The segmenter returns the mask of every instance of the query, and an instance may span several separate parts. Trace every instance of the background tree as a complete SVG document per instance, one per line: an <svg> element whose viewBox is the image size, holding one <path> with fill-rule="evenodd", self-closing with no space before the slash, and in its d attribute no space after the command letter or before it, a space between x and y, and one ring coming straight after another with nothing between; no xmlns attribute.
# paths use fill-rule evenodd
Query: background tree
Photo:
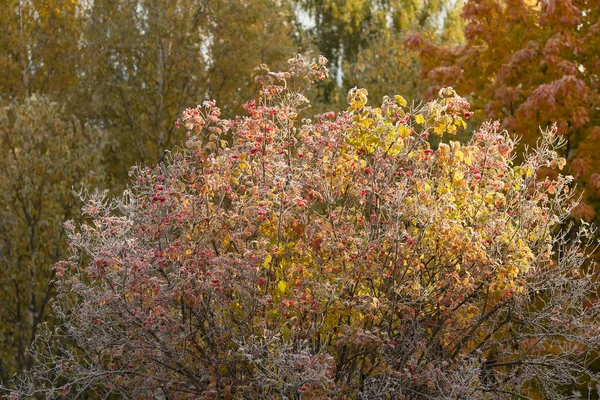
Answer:
<svg viewBox="0 0 600 400"><path fill-rule="evenodd" d="M415 108L402 97L384 98L381 107L368 107L366 89L350 90L347 111L300 119L308 104L303 90L326 77L325 59L311 65L296 57L287 72L274 73L263 67L256 80L262 84L259 98L245 104L247 115L225 120L213 101L185 111L180 122L188 132L186 148L153 168L135 168L131 187L119 199L91 193L84 209L91 223L68 226L72 256L55 267L59 296L54 310L63 322L56 332L70 339L76 347L42 337L34 351L39 362L10 397L72 395L91 387L99 393L177 398L406 398L456 398L525 397L536 385L546 399L564 399L571 395L563 385L584 381L598 384L600 377L590 369L600 337L600 311L597 300L598 281L591 276L587 253L591 232L585 223L576 234L557 230L574 206L567 176L537 180L545 167L562 169L567 161L557 154L564 143L554 127L544 132L538 146L514 164L515 141L496 123L484 123L466 144L445 140L433 151L429 139L454 134L471 115L468 103L451 89L441 90L437 99Z"/></svg>
<svg viewBox="0 0 600 400"><path fill-rule="evenodd" d="M243 111L241 100L251 98L258 87L251 72L248 67L267 63L275 68L284 68L290 55L298 53L305 45L293 9L288 1L254 0L245 2L235 1L213 1L210 9L208 31L212 41L208 55L209 63L207 89L208 98L214 99L221 104L227 104L222 111L227 116L232 116Z"/></svg>
<svg viewBox="0 0 600 400"><path fill-rule="evenodd" d="M575 217L590 221L597 218L600 184L600 160L595 144L600 137L600 115L598 105L600 101L599 71L600 59L598 54L600 5L597 1L579 0L534 2L522 0L504 1L468 1L461 16L468 22L465 28L466 44L453 48L441 47L418 38L412 41L414 47L420 49L423 66L422 76L431 81L430 98L441 87L451 84L463 93L467 93L480 117L502 120L505 127L524 138L522 143L532 145L539 137L538 126L546 126L552 121L558 121L558 133L565 136L566 145L562 152L569 160L569 171L575 176L580 187L585 190L584 201L574 212Z"/></svg>
<svg viewBox="0 0 600 400"><path fill-rule="evenodd" d="M65 256L66 239L62 225L68 219L78 219L80 205L70 190L88 183L102 185L99 164L102 139L97 129L83 126L62 109L62 105L72 102L81 77L79 73L81 64L80 44L82 27L78 2L58 0L46 1L29 0L25 1L5 1L0 4L0 23L2 30L0 37L0 67L3 71L0 80L0 146L2 150L0 188L0 310L0 381L5 382L14 374L29 366L31 360L25 355L25 348L35 339L37 326L47 319L53 290L51 284L53 264Z"/></svg>
<svg viewBox="0 0 600 400"><path fill-rule="evenodd" d="M102 181L99 155L102 149L102 139L100 130L87 126L82 126L79 121L69 116L55 103L44 97L32 96L23 102L3 101L0 106L0 146L3 155L0 159L0 260L3 269L0 278L0 378L5 381L15 373L31 366L31 360L25 355L25 348L35 339L37 326L46 320L50 310L49 302L55 291L51 282L55 274L52 266L67 255L67 238L62 224L68 220L79 220L80 203L71 191L84 185L99 185Z"/></svg>
<svg viewBox="0 0 600 400"><path fill-rule="evenodd" d="M463 3L458 1L375 0L371 1L339 0L314 1L308 0L299 2L313 20L315 25L308 29L308 33L313 39L319 52L331 61L334 80L327 83L317 100L324 103L325 110L330 104L343 105L347 91L354 86L367 87L376 98L400 92L417 99L424 90L419 73L420 69L418 57L406 49L403 43L408 34L420 32L437 43L457 44L462 40L462 21L457 17Z"/></svg>
<svg viewBox="0 0 600 400"><path fill-rule="evenodd" d="M61 101L70 96L78 81L77 71L78 59L78 42L80 38L80 26L77 14L77 3L69 0L7 0L0 3L0 24L2 28L2 35L0 39L0 67L3 71L0 80L0 93L3 97L24 99L34 93L43 94L51 94Z"/></svg>
<svg viewBox="0 0 600 400"><path fill-rule="evenodd" d="M86 62L82 97L93 102L81 102L78 112L106 127L111 136L108 158L117 182L124 182L129 166L137 163L151 165L161 160L165 151L171 149L184 139L174 128L174 122L185 106L204 98L220 98L229 93L245 93L254 87L251 75L238 67L267 62L276 62L292 52L294 28L286 7L275 7L275 2L270 0L236 1L171 1L137 0L105 1L96 0L85 12L86 23L83 51Z"/></svg>

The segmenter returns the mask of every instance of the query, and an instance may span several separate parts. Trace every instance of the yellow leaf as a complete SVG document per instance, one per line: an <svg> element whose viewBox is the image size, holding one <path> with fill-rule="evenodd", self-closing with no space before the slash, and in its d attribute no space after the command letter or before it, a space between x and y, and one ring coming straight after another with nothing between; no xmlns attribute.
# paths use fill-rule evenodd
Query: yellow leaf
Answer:
<svg viewBox="0 0 600 400"><path fill-rule="evenodd" d="M399 133L403 138L407 138L410 134L410 130L409 128L405 126L401 126L399 129Z"/></svg>
<svg viewBox="0 0 600 400"><path fill-rule="evenodd" d="M457 127L466 128L467 125L465 121L461 118L456 118L454 121L455 126Z"/></svg>
<svg viewBox="0 0 600 400"><path fill-rule="evenodd" d="M240 169L244 170L247 166L247 163L245 162L241 162L239 165Z"/></svg>
<svg viewBox="0 0 600 400"><path fill-rule="evenodd" d="M348 102L353 109L356 110L363 108L366 105L368 93L366 89L360 89L354 88L349 91L348 96Z"/></svg>
<svg viewBox="0 0 600 400"><path fill-rule="evenodd" d="M286 251L284 246L280 244L278 247L277 252L276 250L276 255L281 258L282 257L284 256Z"/></svg>
<svg viewBox="0 0 600 400"><path fill-rule="evenodd" d="M456 185L460 185L462 184L461 180L462 181L464 177L464 173L461 171L456 171L453 178L453 184Z"/></svg>
<svg viewBox="0 0 600 400"><path fill-rule="evenodd" d="M367 118L367 119L362 120L361 125L363 128L367 129L372 125L373 121L371 118Z"/></svg>
<svg viewBox="0 0 600 400"><path fill-rule="evenodd" d="M560 158L558 161L558 166L559 170L562 170L566 164L566 159L564 158Z"/></svg>
<svg viewBox="0 0 600 400"><path fill-rule="evenodd" d="M462 151L458 150L456 151L455 152L455 156L461 161L463 161L464 157L464 153L463 155Z"/></svg>
<svg viewBox="0 0 600 400"><path fill-rule="evenodd" d="M425 121L424 117L420 114L418 114L415 118L415 122L418 124L423 124Z"/></svg>
<svg viewBox="0 0 600 400"><path fill-rule="evenodd" d="M278 289L282 294L286 292L288 286L286 282L284 281L279 281L279 282L277 286Z"/></svg>
<svg viewBox="0 0 600 400"><path fill-rule="evenodd" d="M417 188L419 192L429 192L431 189L431 185L427 182L423 183L421 182L417 182Z"/></svg>
<svg viewBox="0 0 600 400"><path fill-rule="evenodd" d="M444 124L439 124L435 126L433 130L434 130L434 133L441 135L444 131L446 127L445 126Z"/></svg>
<svg viewBox="0 0 600 400"><path fill-rule="evenodd" d="M469 167L472 163L472 161L470 156L467 152L467 155L464 157L464 161Z"/></svg>
<svg viewBox="0 0 600 400"><path fill-rule="evenodd" d="M438 149L440 154L440 158L443 159L447 158L448 155L450 151L450 147L446 144L444 143L440 143Z"/></svg>
<svg viewBox="0 0 600 400"><path fill-rule="evenodd" d="M272 259L272 255L270 254L268 254L265 258L264 262L263 263L263 267L265 268L269 268Z"/></svg>
<svg viewBox="0 0 600 400"><path fill-rule="evenodd" d="M395 98L396 104L397 102L400 106L404 106L403 107L407 105L407 101L402 96L398 95L396 95Z"/></svg>

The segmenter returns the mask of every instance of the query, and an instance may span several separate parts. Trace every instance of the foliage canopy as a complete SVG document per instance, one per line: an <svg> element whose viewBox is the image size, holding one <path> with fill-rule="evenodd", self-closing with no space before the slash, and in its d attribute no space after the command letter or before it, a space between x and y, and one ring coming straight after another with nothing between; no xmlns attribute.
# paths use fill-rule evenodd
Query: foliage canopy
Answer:
<svg viewBox="0 0 600 400"><path fill-rule="evenodd" d="M462 93L468 94L479 117L499 119L505 127L523 138L524 144L533 146L538 138L538 126L546 126L556 121L559 134L567 139L561 153L569 160L569 173L575 177L580 188L584 189L583 200L573 213L575 218L598 221L597 212L600 208L600 160L596 144L600 137L600 53L600 3L596 0L543 1L537 2L526 0L485 0L467 2L461 15L465 22L465 43L456 47L439 46L415 36L409 42L413 49L420 49L423 75L431 84L429 96L433 96L439 88L451 84Z"/></svg>
<svg viewBox="0 0 600 400"><path fill-rule="evenodd" d="M563 385L599 379L589 368L600 340L596 279L592 279L586 253L590 231L586 225L572 235L570 245L559 227L575 204L568 186L572 178L557 174L556 179L537 180L541 168L562 168L566 161L556 153L563 143L554 127L544 131L538 144L518 165L513 162L515 142L497 123L484 123L466 144L443 140L464 126L471 114L468 103L450 88L440 90L438 98L423 105L410 104L401 96L384 98L381 107L368 107L367 90L355 88L348 93L349 109L339 113L329 112L308 120L300 116L309 103L303 92L327 75L324 58L310 65L299 57L289 60L289 71L272 72L262 64L256 78L261 85L260 97L245 104L246 115L224 120L213 101L186 110L178 123L189 132L185 148L154 168L134 168L132 185L117 200L100 193L89 194L84 210L90 223L68 226L72 257L56 266L59 296L54 309L64 323L54 332L48 330L32 351L39 362L11 396L73 394L90 387L131 397L162 394L172 398L387 398L489 398L541 391L547 398L566 398ZM434 137L442 141L434 150L429 141ZM71 341L53 342L53 336L65 336Z"/></svg>
<svg viewBox="0 0 600 400"><path fill-rule="evenodd" d="M51 312L49 304L55 290L51 282L54 277L53 265L67 256L67 236L62 226L68 220L79 220L81 204L72 193L73 186L87 185L98 185L103 177L99 153L104 143L102 131L95 127L82 125L79 120L66 114L60 106L46 97L33 95L23 102L0 100L0 209L0 264L2 268L0 281L0 379L5 380L30 365L30 360L25 353L25 348L35 339L37 326L46 319Z"/></svg>

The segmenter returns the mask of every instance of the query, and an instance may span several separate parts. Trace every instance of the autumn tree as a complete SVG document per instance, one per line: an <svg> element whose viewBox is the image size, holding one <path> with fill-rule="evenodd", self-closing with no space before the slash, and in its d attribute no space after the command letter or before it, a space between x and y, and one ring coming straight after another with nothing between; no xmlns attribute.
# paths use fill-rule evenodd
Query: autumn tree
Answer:
<svg viewBox="0 0 600 400"><path fill-rule="evenodd" d="M38 362L10 393L12 399L36 395L76 395L85 389L127 396L166 396L170 398L406 398L463 398L524 397L536 387L546 398L565 399L564 384L600 381L590 368L600 337L597 280L591 277L587 250L591 228L584 224L578 232L560 231L561 224L575 205L569 187L572 177L560 175L539 182L538 173L545 168L562 168L566 161L558 154L564 142L554 126L543 132L539 145L514 164L515 140L497 123L484 123L465 144L449 140L471 115L468 103L448 87L432 102L411 107L402 96L384 98L380 107L369 107L366 89L350 90L347 111L301 118L308 104L304 94L313 82L326 78L325 58L311 64L299 57L289 60L289 71L274 73L263 67L256 79L263 86L257 99L245 103L246 115L224 120L214 101L186 110L178 123L188 136L186 147L155 167L134 167L131 185L118 199L90 192L84 211L90 223L68 223L71 257L55 266L58 293L54 314L64 323L42 334L31 352ZM433 135L443 140L435 151L429 144Z"/></svg>
<svg viewBox="0 0 600 400"><path fill-rule="evenodd" d="M419 57L404 44L409 35L419 33L433 42L441 45L450 46L460 44L463 40L462 27L463 23L459 16L462 5L462 1L417 1L395 0L386 2L386 8L377 27L357 53L355 62L345 64L343 68L344 76L348 76L346 89L356 86L369 88L369 93L377 98L400 92L412 98L420 98L427 89L426 82L420 76L421 67Z"/></svg>
<svg viewBox="0 0 600 400"><path fill-rule="evenodd" d="M234 104L228 93L237 93L245 98L253 92L255 84L247 66L285 61L286 55L295 52L293 37L294 25L285 21L290 19L289 8L276 6L273 0L232 1L228 0L200 1L186 1L124 0L114 1L98 0L83 11L86 19L82 52L86 62L82 69L86 79L82 82L79 98L92 99L75 105L77 113L106 126L112 138L107 156L111 163L110 172L118 184L124 182L130 165L137 163L151 165L161 160L165 153L184 140L172 123L188 105L200 98L223 98L236 112L241 110L241 104Z"/></svg>
<svg viewBox="0 0 600 400"><path fill-rule="evenodd" d="M56 100L64 101L77 84L78 43L81 31L80 21L77 17L77 2L66 0L31 0L27 1L17 0L5 0L0 5L0 24L2 28L0 39L0 68L2 72L0 79L0 93L2 97L24 99L33 94L52 94Z"/></svg>
<svg viewBox="0 0 600 400"><path fill-rule="evenodd" d="M354 86L367 87L373 95L379 98L400 91L409 97L417 98L426 90L419 75L420 65L418 56L405 47L404 42L408 34L421 33L436 43L454 45L462 41L462 20L457 17L462 5L462 1L372 0L368 1L356 0L328 0L322 1L298 0L304 10L311 18L315 25L307 28L308 37L312 38L318 51L332 61L332 71L335 81L328 82L317 98L325 110L332 104L344 105L346 92Z"/></svg>
<svg viewBox="0 0 600 400"><path fill-rule="evenodd" d="M65 106L73 100L80 81L80 42L82 29L79 2L62 0L40 0L17 1L8 0L0 3L0 70L0 155L0 265L0 382L5 382L16 372L22 371L32 361L25 355L25 349L35 337L37 326L50 316L49 302L53 294L51 283L53 265L65 256L66 237L62 224L69 219L78 218L80 205L70 191L88 183L102 187L99 163L103 140L100 131L72 117L72 112L65 111Z"/></svg>
<svg viewBox="0 0 600 400"><path fill-rule="evenodd" d="M420 50L423 67L422 75L431 82L430 97L440 88L450 84L462 93L469 94L476 112L482 117L502 120L504 127L523 137L523 143L533 145L539 137L539 126L546 126L552 121L557 121L558 134L565 136L566 144L561 153L569 160L568 169L584 192L584 201L574 211L574 217L590 221L597 218L600 188L600 163L596 143L600 137L599 89L600 60L597 49L600 45L600 5L597 1L579 0L533 2L524 0L484 1L467 1L462 16L467 22L465 29L466 44L455 48L447 48L436 46L420 38L414 38L410 41L413 47Z"/></svg>
<svg viewBox="0 0 600 400"><path fill-rule="evenodd" d="M28 365L25 348L36 335L35 329L48 315L48 304L53 293L50 284L53 263L65 256L65 239L62 225L68 219L77 218L79 206L71 194L72 189L88 183L118 191L126 185L128 167L137 163L154 164L185 137L174 128L174 121L185 107L203 97L216 98L232 106L223 113L242 110L235 100L248 97L256 85L248 65L285 62L287 55L296 52L296 29L288 3L268 0L229 1L150 1L10 0L0 2L0 99L2 122L0 132L3 159L0 163L4 176L0 178L2 230L0 258L0 359L0 382L5 382L12 374ZM25 222L22 212L36 215ZM93 176L101 168L104 173Z"/></svg>
<svg viewBox="0 0 600 400"><path fill-rule="evenodd" d="M243 100L254 96L258 87L250 67L268 63L272 67L284 68L290 55L305 47L297 21L290 1L264 0L241 1L231 0L212 1L206 31L213 39L207 56L208 60L207 96L223 105L223 113L230 118L242 111Z"/></svg>
<svg viewBox="0 0 600 400"><path fill-rule="evenodd" d="M0 101L0 147L3 153L0 162L0 264L2 268L0 276L0 370L0 381L7 381L13 374L31 366L31 359L25 354L25 348L35 339L37 326L46 321L51 312L50 301L54 292L51 282L55 275L53 265L67 255L67 237L62 224L68 220L79 220L81 203L72 191L86 185L98 186L102 180L99 155L102 145L101 132L96 128L81 125L78 120L71 117L57 104L44 97L32 96L23 102L11 101Z"/></svg>

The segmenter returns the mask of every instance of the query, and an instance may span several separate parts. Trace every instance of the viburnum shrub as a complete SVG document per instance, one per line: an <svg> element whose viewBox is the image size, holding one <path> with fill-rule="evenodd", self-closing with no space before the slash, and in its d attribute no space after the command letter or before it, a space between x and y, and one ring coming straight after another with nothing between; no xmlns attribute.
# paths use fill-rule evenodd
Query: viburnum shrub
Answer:
<svg viewBox="0 0 600 400"><path fill-rule="evenodd" d="M590 367L600 340L597 286L587 254L592 229L584 224L577 233L560 230L575 202L568 188L572 178L560 175L554 180L536 178L545 168L562 168L566 162L555 151L563 143L552 126L519 166L513 163L515 141L495 123L484 123L466 144L446 140L470 117L469 104L449 87L441 90L437 99L422 105L409 104L402 96L385 97L380 107L368 107L366 89L350 90L348 110L301 119L309 103L303 93L315 82L328 76L324 58L310 65L298 57L291 59L289 71L273 73L261 65L256 78L261 87L259 98L245 104L246 115L222 120L218 107L210 101L184 112L178 124L189 132L185 147L154 168L133 167L131 186L118 199L99 193L86 195L87 225L68 225L72 258L56 266L58 294L54 312L64 323L54 332L47 332L32 351L38 362L12 396L39 394L72 396L84 390L119 394L127 398L210 399L441 399L526 398L534 393L545 398L564 398L572 393L572 385L594 385L599 377Z"/></svg>

